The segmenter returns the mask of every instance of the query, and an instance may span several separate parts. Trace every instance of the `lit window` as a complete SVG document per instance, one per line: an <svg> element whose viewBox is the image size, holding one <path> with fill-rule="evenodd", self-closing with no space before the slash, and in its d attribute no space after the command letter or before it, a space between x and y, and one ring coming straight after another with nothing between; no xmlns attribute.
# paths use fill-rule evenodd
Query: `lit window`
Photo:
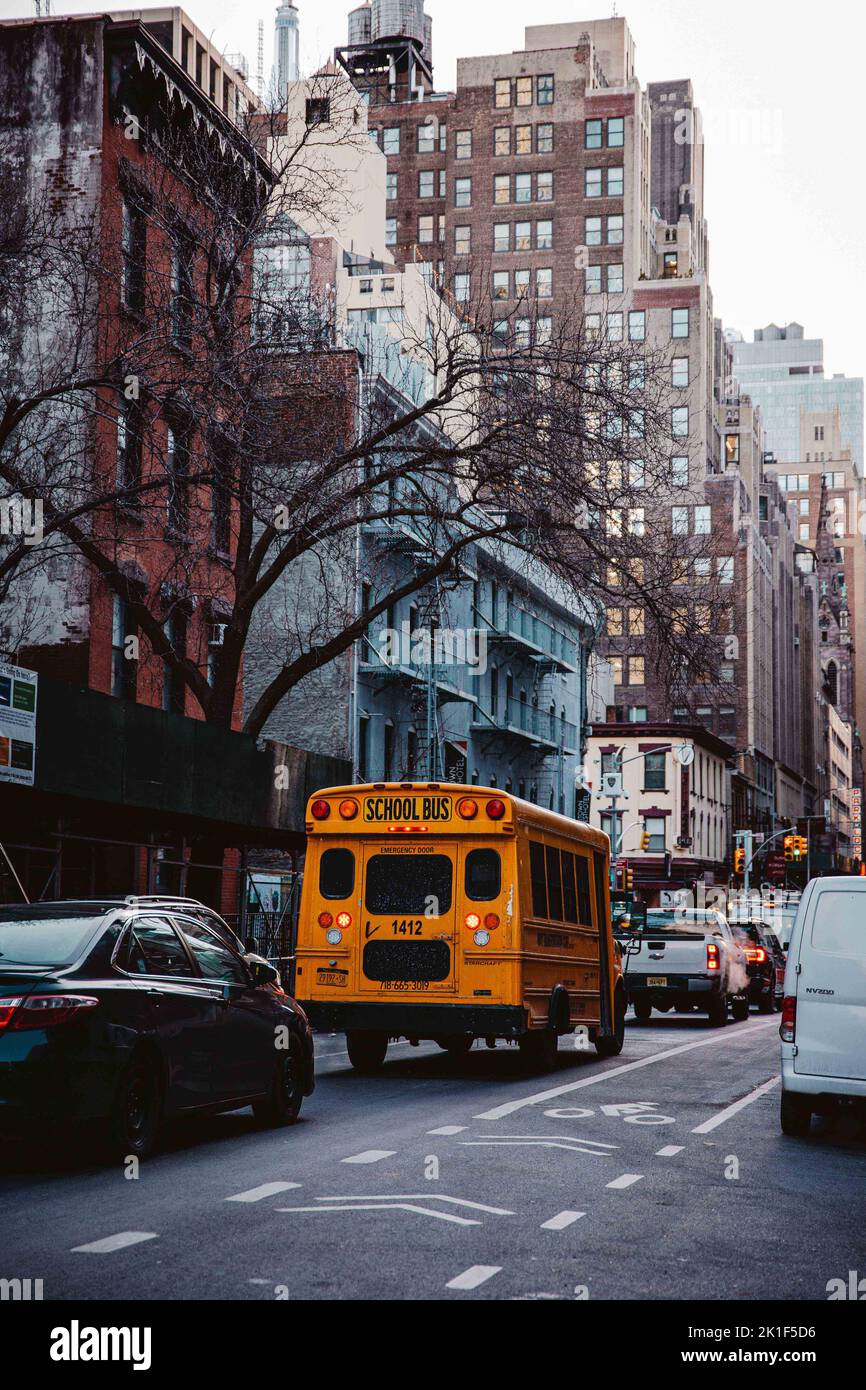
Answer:
<svg viewBox="0 0 866 1390"><path fill-rule="evenodd" d="M607 659L611 668L613 684L616 688L623 685L623 658L618 656L609 656Z"/></svg>
<svg viewBox="0 0 866 1390"><path fill-rule="evenodd" d="M521 126L515 128L515 154L519 156L531 155L533 153L532 126L527 125Z"/></svg>
<svg viewBox="0 0 866 1390"><path fill-rule="evenodd" d="M531 106L533 102L533 78L524 76L516 78L515 85L515 103L517 107L524 107Z"/></svg>
<svg viewBox="0 0 866 1390"><path fill-rule="evenodd" d="M623 624L623 610L618 608L608 608L606 612L606 619L607 635L612 638L618 638L623 636L624 629Z"/></svg>
<svg viewBox="0 0 866 1390"><path fill-rule="evenodd" d="M645 685L645 658L642 656L634 656L629 658L629 684L633 686L641 686Z"/></svg>
<svg viewBox="0 0 866 1390"><path fill-rule="evenodd" d="M646 627L644 610L639 607L630 607L628 611L628 615L629 634L632 636L644 636Z"/></svg>
<svg viewBox="0 0 866 1390"><path fill-rule="evenodd" d="M511 106L511 78L496 79L494 86L495 90L495 104L496 108L501 109L507 108Z"/></svg>

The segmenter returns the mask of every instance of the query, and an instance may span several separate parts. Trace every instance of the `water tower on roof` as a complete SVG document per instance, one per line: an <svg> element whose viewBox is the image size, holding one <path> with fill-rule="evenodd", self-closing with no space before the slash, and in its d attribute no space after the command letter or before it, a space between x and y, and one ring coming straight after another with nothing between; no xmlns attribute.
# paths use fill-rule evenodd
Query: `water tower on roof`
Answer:
<svg viewBox="0 0 866 1390"><path fill-rule="evenodd" d="M347 72L358 89L368 95L371 104L424 98L433 91L432 56L432 20L424 12L424 0L373 0L353 8L348 17L348 44L335 50L335 58Z"/></svg>

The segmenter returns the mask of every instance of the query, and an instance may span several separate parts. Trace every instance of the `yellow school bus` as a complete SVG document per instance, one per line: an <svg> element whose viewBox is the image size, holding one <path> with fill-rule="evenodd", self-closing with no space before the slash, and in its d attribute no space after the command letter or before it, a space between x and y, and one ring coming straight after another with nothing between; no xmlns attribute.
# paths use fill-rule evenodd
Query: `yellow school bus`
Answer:
<svg viewBox="0 0 866 1390"><path fill-rule="evenodd" d="M475 1038L514 1041L538 1065L554 1062L558 1036L583 1028L601 1056L619 1055L623 1044L626 1000L611 922L609 894L609 839L604 833L496 790L472 786L415 782L334 788L318 792L307 804L308 843L297 941L295 994L317 1029L346 1032L349 1057L356 1070L369 1074L382 1066L389 1039L432 1039L454 1056L467 1052Z"/></svg>

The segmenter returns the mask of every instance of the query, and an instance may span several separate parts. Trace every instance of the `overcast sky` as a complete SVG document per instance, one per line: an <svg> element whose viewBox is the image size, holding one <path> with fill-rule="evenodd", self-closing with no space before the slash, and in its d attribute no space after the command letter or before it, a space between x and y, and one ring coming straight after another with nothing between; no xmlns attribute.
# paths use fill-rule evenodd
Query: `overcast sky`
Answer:
<svg viewBox="0 0 866 1390"><path fill-rule="evenodd" d="M706 200L711 250L710 268L717 315L750 338L755 326L798 320L810 336L824 337L826 371L866 376L866 177L864 173L864 54L866 50L866 7L858 0L825 0L818 6L805 0L619 0L618 12L626 16L636 41L638 75L641 82L690 77L705 117L707 152ZM454 85L457 56L496 53L523 47L523 24L607 17L612 3L584 4L569 0L541 0L531 5L513 0L427 0L434 25L434 70L438 90ZM189 15L226 52L244 51L255 72L258 18L265 19L266 70L272 65L274 3L254 0L186 0ZM295 0L300 12L303 68L310 71L345 40L349 0ZM54 14L97 11L92 0L52 0ZM0 0L2 17L34 13L34 0Z"/></svg>

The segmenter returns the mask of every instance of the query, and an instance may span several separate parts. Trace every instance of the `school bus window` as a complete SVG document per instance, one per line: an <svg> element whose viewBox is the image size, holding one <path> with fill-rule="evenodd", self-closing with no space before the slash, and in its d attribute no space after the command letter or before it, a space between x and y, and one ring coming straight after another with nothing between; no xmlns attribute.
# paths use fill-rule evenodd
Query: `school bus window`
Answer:
<svg viewBox="0 0 866 1390"><path fill-rule="evenodd" d="M530 871L532 898L533 917L548 918L544 855L544 846L538 842L530 841Z"/></svg>
<svg viewBox="0 0 866 1390"><path fill-rule="evenodd" d="M579 921L581 925L592 926L592 915L588 860L579 854L575 858L575 864L577 885Z"/></svg>
<svg viewBox="0 0 866 1390"><path fill-rule="evenodd" d="M466 897L474 901L492 901L499 896L501 889L501 862L499 853L492 849L478 849L470 851L466 858L465 885Z"/></svg>
<svg viewBox="0 0 866 1390"><path fill-rule="evenodd" d="M564 908L564 921L575 925L579 923L575 882L575 875L574 854L563 850L561 855L562 865L563 892Z"/></svg>
<svg viewBox="0 0 866 1390"><path fill-rule="evenodd" d="M452 898L452 861L445 855L380 855L372 856L367 866L366 879L366 906L369 913L425 915L431 909L431 916L442 916L450 910Z"/></svg>
<svg viewBox="0 0 866 1390"><path fill-rule="evenodd" d="M321 897L333 900L342 900L350 897L354 889L355 867L355 857L351 850L338 848L326 850L322 855L320 865L319 886Z"/></svg>
<svg viewBox="0 0 866 1390"><path fill-rule="evenodd" d="M561 921L563 916L563 906L562 883L560 861L560 853L557 848L548 846L546 851L547 882L549 917L554 920Z"/></svg>

